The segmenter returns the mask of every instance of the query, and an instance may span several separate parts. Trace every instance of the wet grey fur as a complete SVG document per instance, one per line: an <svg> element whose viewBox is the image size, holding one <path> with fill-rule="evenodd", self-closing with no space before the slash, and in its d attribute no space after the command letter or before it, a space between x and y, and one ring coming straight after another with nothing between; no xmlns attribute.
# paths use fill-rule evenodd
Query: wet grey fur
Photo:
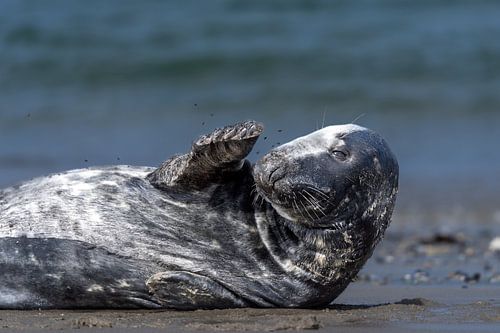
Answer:
<svg viewBox="0 0 500 333"><path fill-rule="evenodd" d="M76 170L35 179L0 191L0 309L62 308L173 308L180 309L246 307L310 307L327 305L341 293L371 255L389 223L397 193L398 169L396 160L383 139L376 133L355 125L329 127L274 149L253 166L245 159L264 128L253 120L220 129L197 140L188 154L173 157L158 168L121 166Z"/></svg>

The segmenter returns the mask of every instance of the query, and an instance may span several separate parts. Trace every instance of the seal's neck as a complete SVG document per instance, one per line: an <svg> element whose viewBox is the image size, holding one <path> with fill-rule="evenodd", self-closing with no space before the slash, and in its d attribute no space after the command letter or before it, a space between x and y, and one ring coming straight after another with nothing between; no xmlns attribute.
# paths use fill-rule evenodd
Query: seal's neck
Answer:
<svg viewBox="0 0 500 333"><path fill-rule="evenodd" d="M311 228L296 222L288 220L280 215L271 205L266 202L256 212L256 221L262 240L275 260L288 271L293 270L298 274L306 275L309 279L322 283L336 283L340 280L348 283L353 279L361 267L371 255L372 247L367 247L362 234L352 229L338 230L323 228Z"/></svg>

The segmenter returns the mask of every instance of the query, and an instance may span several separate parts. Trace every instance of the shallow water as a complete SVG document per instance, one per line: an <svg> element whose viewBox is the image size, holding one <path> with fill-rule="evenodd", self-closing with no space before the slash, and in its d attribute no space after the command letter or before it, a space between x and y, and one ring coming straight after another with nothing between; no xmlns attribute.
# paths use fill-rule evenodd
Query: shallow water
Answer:
<svg viewBox="0 0 500 333"><path fill-rule="evenodd" d="M197 135L238 120L250 118L265 122L267 140L260 140L250 158L254 160L276 145L326 124L354 121L383 133L399 158L401 171L401 189L397 213L400 221L408 221L423 212L433 212L417 220L477 222L500 225L500 154L497 146L500 141L500 32L500 4L496 1L327 1L170 1L34 1L2 0L0 6L0 187L28 178L67 169L106 164L156 165L171 154L184 152Z"/></svg>

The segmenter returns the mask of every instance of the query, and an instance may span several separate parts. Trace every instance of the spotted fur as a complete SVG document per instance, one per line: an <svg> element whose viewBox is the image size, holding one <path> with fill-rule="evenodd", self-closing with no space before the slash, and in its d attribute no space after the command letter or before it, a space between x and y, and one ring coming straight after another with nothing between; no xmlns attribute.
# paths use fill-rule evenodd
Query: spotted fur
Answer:
<svg viewBox="0 0 500 333"><path fill-rule="evenodd" d="M274 149L253 167L245 158L264 128L256 122L244 122L218 130L199 139L188 154L172 158L158 168L119 166L75 170L36 179L0 191L0 308L18 309L41 308L175 308L180 309L246 307L305 307L326 305L341 293L369 257L389 222L397 190L397 163L384 141L373 132L353 125L329 127ZM354 167L341 170L336 175L329 169L317 169L309 160L329 166L329 149L344 145L363 152L363 159ZM345 182L329 182L322 180L350 178L351 169L355 178ZM301 206L296 205L299 193Z"/></svg>

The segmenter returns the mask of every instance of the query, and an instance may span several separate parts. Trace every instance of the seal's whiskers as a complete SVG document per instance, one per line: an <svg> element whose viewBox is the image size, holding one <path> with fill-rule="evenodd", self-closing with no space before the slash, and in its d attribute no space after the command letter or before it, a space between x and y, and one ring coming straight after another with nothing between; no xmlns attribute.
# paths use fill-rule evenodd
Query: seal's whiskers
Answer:
<svg viewBox="0 0 500 333"><path fill-rule="evenodd" d="M329 198L329 196L320 190L310 185L306 185L306 188L311 190L317 193L326 200L330 199Z"/></svg>
<svg viewBox="0 0 500 333"><path fill-rule="evenodd" d="M323 216L326 216L325 209L326 208L322 206L321 203L316 197L306 190L304 190L303 193L308 195L309 199L313 201L312 203L314 207L314 209L319 211Z"/></svg>
<svg viewBox="0 0 500 333"><path fill-rule="evenodd" d="M319 219L319 216L317 215L315 207L313 202L311 202L308 198L303 195L303 193L300 193L302 198L306 200L313 208L312 212L316 217L316 219ZM313 221L314 219L309 211L302 201L301 202L301 203L304 209L308 214L311 218Z"/></svg>

